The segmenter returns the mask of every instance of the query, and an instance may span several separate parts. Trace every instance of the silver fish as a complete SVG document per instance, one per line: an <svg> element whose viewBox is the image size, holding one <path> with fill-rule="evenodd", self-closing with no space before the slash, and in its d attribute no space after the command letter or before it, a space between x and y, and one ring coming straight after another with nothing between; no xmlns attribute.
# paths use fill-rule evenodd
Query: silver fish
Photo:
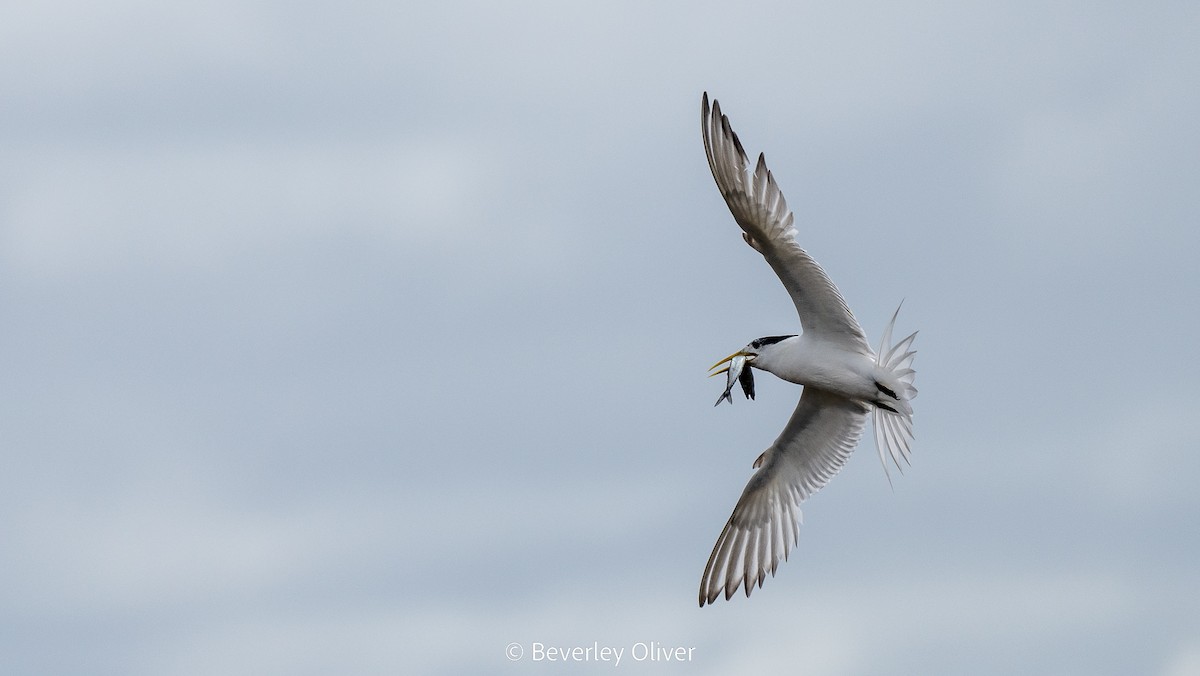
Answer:
<svg viewBox="0 0 1200 676"><path fill-rule="evenodd" d="M710 375L717 375L722 372L727 373L727 381L726 388L715 404L718 405L723 401L727 400L732 404L731 392L736 382L740 384L745 395L748 399L755 399L752 369L747 367L747 359L745 355L735 354L714 366L713 369L728 360L728 367Z"/></svg>

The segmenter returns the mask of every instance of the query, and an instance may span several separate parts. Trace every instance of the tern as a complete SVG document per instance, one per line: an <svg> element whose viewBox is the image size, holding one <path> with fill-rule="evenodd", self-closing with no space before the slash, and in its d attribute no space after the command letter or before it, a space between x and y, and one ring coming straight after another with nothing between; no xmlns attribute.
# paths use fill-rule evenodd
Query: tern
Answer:
<svg viewBox="0 0 1200 676"><path fill-rule="evenodd" d="M872 417L876 445L887 475L889 459L901 470L901 460L908 464L913 437L911 400L916 396L913 342L916 332L889 346L899 307L893 315L875 352L870 348L863 330L835 285L817 262L797 243L793 216L761 153L752 172L746 152L715 99L710 107L707 92L702 97L702 137L711 172L747 243L766 260L790 295L800 319L801 334L760 337L714 365L712 375L727 374L726 388L716 404L729 400L735 383L740 384L747 398L754 398L752 369L758 369L804 387L798 405L778 438L753 462L753 473L714 547L700 582L699 605L712 604L722 593L727 600L742 586L747 596L775 571L797 543L801 518L800 504L823 486L840 470L860 440L868 414Z"/></svg>

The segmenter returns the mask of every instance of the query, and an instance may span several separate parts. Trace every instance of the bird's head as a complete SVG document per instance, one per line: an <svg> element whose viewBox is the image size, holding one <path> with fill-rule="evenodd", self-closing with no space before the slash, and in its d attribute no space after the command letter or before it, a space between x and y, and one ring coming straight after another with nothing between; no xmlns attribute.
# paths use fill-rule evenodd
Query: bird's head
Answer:
<svg viewBox="0 0 1200 676"><path fill-rule="evenodd" d="M735 382L740 384L747 399L753 399L755 395L752 368L758 368L770 371L779 343L794 336L786 336L771 336L756 339L743 348L719 361L711 367L710 377L724 373L728 374L726 388L716 404L726 400L732 403L731 391Z"/></svg>

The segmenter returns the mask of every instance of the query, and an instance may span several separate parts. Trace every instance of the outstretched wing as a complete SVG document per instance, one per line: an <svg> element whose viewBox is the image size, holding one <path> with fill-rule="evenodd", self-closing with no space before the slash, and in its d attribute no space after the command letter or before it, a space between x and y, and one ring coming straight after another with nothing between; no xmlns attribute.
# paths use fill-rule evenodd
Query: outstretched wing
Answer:
<svg viewBox="0 0 1200 676"><path fill-rule="evenodd" d="M741 585L748 597L755 585L761 586L767 574L774 574L779 564L797 544L801 520L800 503L821 488L840 470L860 439L868 412L867 406L812 387L806 387L794 412L780 436L755 464L759 468L749 481L715 545L702 577L699 595L700 607L713 602L723 593L728 600Z"/></svg>
<svg viewBox="0 0 1200 676"><path fill-rule="evenodd" d="M795 240L794 217L765 162L765 156L760 154L754 171L750 173L748 157L715 99L710 107L706 92L702 100L702 134L710 168L720 191L749 244L760 252L779 277L794 303L805 331L868 354L870 349L862 329L836 287L821 267Z"/></svg>

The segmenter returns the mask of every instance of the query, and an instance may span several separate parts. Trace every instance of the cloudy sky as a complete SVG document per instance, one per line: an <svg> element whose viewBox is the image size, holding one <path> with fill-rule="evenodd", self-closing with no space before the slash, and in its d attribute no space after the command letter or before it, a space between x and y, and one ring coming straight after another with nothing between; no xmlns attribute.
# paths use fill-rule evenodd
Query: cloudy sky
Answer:
<svg viewBox="0 0 1200 676"><path fill-rule="evenodd" d="M759 669L819 676L883 674L1200 674L1200 495L1194 430L1200 203L1200 10L1195 3L595 3L117 2L10 3L0 10L0 493L0 672L159 675L558 673L725 674ZM797 329L786 293L738 232L711 181L699 137L699 99L703 90L720 99L749 151L764 151L797 216L800 242L828 269L874 342L902 298L898 331L921 330L914 462L890 489L869 439L832 483L807 503L799 548L755 596L698 609L696 591L706 558L758 455L776 436L794 405L799 388L760 376L758 401L712 408L722 384L705 378L706 366L754 338ZM549 664L546 646L622 650L623 660ZM649 646L688 648L683 664L648 659Z"/></svg>

